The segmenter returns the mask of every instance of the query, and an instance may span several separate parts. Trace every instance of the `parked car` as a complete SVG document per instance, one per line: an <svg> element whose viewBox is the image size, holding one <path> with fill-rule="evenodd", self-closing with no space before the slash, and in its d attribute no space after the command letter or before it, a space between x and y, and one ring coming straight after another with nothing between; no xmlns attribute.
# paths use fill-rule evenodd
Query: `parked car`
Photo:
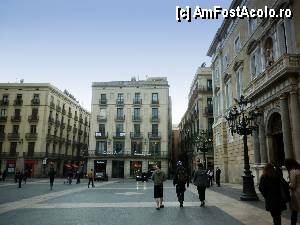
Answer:
<svg viewBox="0 0 300 225"><path fill-rule="evenodd" d="M149 178L148 175L148 173L140 173L136 175L136 181L142 181L142 182L146 181L147 182Z"/></svg>
<svg viewBox="0 0 300 225"><path fill-rule="evenodd" d="M108 181L108 177L106 173L104 172L96 172L95 175L95 181Z"/></svg>

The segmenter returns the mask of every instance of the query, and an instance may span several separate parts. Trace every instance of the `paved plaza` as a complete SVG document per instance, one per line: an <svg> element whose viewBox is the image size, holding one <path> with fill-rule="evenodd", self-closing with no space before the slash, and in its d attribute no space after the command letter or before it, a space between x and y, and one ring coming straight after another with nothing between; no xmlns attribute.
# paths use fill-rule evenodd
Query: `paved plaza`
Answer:
<svg viewBox="0 0 300 225"><path fill-rule="evenodd" d="M255 225L267 225L272 224L272 220L269 214L264 209L264 204L262 201L249 203L239 201L238 196L240 189L240 185L225 185L219 188L215 187L208 189L206 207L201 209L196 193L195 185L191 185L186 193L185 197L184 208L180 208L176 199L175 190L171 181L167 181L164 186L165 209L156 210L153 195L153 182L144 183L131 180L111 180L107 182L95 182L95 188L87 188L87 180L82 180L81 184L64 184L63 179L56 179L53 191L49 191L49 185L48 180L40 180L36 179L29 182L20 189L11 181L4 183L0 183L0 225L32 225L36 224L41 225L67 224L74 225L96 224L111 225L163 225L170 224L174 225L178 224L201 225L240 225L244 224ZM289 224L287 213L283 219L283 224Z"/></svg>

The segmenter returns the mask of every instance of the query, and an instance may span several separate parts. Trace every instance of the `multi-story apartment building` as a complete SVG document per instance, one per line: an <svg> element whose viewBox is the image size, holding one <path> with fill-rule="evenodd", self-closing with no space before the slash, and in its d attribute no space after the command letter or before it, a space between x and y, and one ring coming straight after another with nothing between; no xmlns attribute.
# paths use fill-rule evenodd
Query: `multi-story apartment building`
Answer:
<svg viewBox="0 0 300 225"><path fill-rule="evenodd" d="M137 80L134 78L130 81L96 82L92 83L92 97L91 136L89 144L89 150L88 169L93 169L97 172L103 171L107 173L109 177L121 178L134 177L136 173L143 172L147 172L153 169L153 165L157 164L161 164L162 170L168 173L169 163L170 111L169 86L166 78L160 77L152 77L145 80Z"/></svg>
<svg viewBox="0 0 300 225"><path fill-rule="evenodd" d="M15 173L16 168L20 169L26 169L31 171L31 176L41 176L46 175L48 165L51 161L56 167L59 175L61 175L66 167L77 167L84 153L87 149L89 134L89 123L90 113L83 109L75 99L65 91L64 93L48 83L0 83L0 167L2 172L6 168L10 174Z"/></svg>
<svg viewBox="0 0 300 225"><path fill-rule="evenodd" d="M213 96L212 85L212 75L211 68L207 67L199 67L194 77L190 90L188 98L189 98L188 108L183 117L179 125L180 133L180 139L181 151L183 151L185 155L185 163L191 173L196 169L197 163L201 162L205 162L208 167L213 167L213 148L208 148L208 152L206 153L205 158L202 152L197 147L197 139L203 130L207 130L207 139L212 135L213 113L213 107L212 100Z"/></svg>
<svg viewBox="0 0 300 225"><path fill-rule="evenodd" d="M242 94L252 103L248 110L258 107L262 114L260 118L259 129L254 131L248 142L250 161L257 182L263 166L270 161L282 166L285 158L294 158L300 162L300 130L299 83L300 61L300 1L274 0L270 1L246 0L234 0L230 7L245 6L254 9L262 9L266 6L275 9L291 9L293 13L293 19L268 18L260 19L228 19L223 22L208 50L208 55L212 57L214 104L214 150L215 165L223 169L221 180L228 182L241 182L243 171L243 147L242 136L230 134L225 118L230 107L234 105L234 98L239 99Z"/></svg>

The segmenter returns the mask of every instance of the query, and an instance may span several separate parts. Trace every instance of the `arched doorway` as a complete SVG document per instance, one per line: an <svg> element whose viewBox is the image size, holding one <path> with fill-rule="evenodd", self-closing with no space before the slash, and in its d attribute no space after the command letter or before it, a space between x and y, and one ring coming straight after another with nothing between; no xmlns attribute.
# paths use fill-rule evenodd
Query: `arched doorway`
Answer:
<svg viewBox="0 0 300 225"><path fill-rule="evenodd" d="M278 112L274 112L270 117L268 123L268 135L271 139L271 142L269 148L270 159L271 163L274 163L275 165L282 166L284 165L285 156L284 151L284 146L282 129L282 125L281 116Z"/></svg>

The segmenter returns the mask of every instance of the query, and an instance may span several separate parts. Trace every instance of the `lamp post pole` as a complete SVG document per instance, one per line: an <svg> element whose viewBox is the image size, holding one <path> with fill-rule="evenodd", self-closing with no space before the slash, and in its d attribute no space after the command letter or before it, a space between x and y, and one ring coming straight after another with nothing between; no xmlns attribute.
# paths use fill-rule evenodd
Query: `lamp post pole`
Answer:
<svg viewBox="0 0 300 225"><path fill-rule="evenodd" d="M203 158L204 168L207 169L206 154L211 147L212 143L212 139L208 130L202 130L199 135L195 138L195 142L197 147L197 151L199 151L203 153Z"/></svg>
<svg viewBox="0 0 300 225"><path fill-rule="evenodd" d="M238 103L238 108L235 106L230 109L228 116L225 117L228 122L230 130L232 134L236 133L243 136L244 163L244 175L242 176L243 180L243 191L240 197L240 200L247 201L254 201L259 199L255 191L254 182L254 177L250 169L249 156L248 152L247 139L247 135L251 135L253 130L258 128L257 122L258 116L259 118L259 113L257 107L254 111L246 112L246 108L249 102L241 95L240 100L236 100L237 105Z"/></svg>

